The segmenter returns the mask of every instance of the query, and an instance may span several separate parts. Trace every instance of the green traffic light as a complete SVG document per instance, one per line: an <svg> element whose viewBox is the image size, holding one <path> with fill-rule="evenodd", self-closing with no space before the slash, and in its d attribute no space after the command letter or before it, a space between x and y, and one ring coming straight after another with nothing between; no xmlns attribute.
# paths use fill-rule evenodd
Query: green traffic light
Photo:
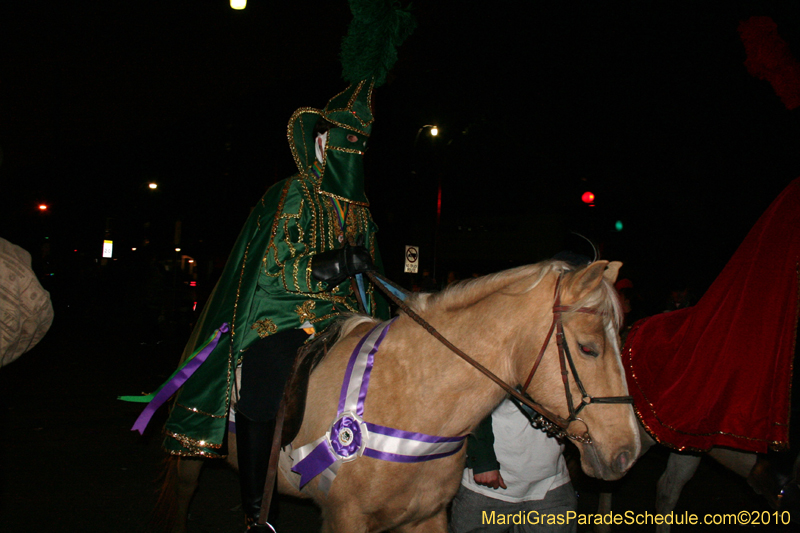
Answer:
<svg viewBox="0 0 800 533"><path fill-rule="evenodd" d="M615 224L615 227L616 231L622 231L623 229L623 224L621 220L617 220Z"/></svg>

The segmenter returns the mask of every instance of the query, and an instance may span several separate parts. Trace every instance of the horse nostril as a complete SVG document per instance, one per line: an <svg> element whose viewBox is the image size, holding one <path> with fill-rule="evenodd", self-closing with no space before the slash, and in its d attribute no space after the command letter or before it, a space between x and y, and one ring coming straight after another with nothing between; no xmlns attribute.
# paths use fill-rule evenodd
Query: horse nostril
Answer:
<svg viewBox="0 0 800 533"><path fill-rule="evenodd" d="M631 454L627 451L623 451L616 457L615 465L617 472L623 473L627 471L631 464L630 457Z"/></svg>

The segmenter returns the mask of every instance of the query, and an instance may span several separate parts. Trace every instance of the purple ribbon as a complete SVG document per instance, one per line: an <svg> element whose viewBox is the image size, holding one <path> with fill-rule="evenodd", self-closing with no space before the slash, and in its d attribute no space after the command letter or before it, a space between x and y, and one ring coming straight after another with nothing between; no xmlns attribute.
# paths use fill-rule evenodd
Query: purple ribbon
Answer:
<svg viewBox="0 0 800 533"><path fill-rule="evenodd" d="M358 452L362 443L362 434L360 424L353 418L349 416L343 416L334 423L331 429L330 441L334 453L341 457L347 458Z"/></svg>
<svg viewBox="0 0 800 533"><path fill-rule="evenodd" d="M454 454L461 449L466 437L442 437L395 429L363 421L364 407L375 356L394 319L377 326L360 340L353 352L347 366L340 394L337 418L324 436L291 452L294 463L292 470L300 474L300 488L322 473L319 489L326 493L341 464L362 455L393 462L413 463L433 460Z"/></svg>
<svg viewBox="0 0 800 533"><path fill-rule="evenodd" d="M315 446L311 453L304 457L302 461L303 467L295 470L301 474L300 487L302 487L337 461L337 457L331 450L327 441L323 438L321 442Z"/></svg>
<svg viewBox="0 0 800 533"><path fill-rule="evenodd" d="M149 423L156 410L168 400L194 373L205 361L210 353L216 348L223 333L227 333L229 329L228 323L224 323L219 329L215 331L213 340L209 343L186 364L179 370L173 378L164 385L158 393L142 412L131 429L133 431L138 431L141 435Z"/></svg>

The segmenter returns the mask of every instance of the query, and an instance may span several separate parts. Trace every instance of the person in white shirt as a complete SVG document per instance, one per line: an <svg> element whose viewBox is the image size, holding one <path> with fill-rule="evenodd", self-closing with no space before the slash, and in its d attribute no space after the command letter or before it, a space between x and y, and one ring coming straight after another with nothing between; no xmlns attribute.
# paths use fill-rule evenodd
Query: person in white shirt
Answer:
<svg viewBox="0 0 800 533"><path fill-rule="evenodd" d="M467 441L467 464L463 474L462 484L453 502L449 529L450 533L575 533L576 521L574 517L568 521L567 512L577 510L577 498L571 484L568 470L563 454L564 447L558 440L531 426L528 420L510 400L505 400L478 427Z"/></svg>

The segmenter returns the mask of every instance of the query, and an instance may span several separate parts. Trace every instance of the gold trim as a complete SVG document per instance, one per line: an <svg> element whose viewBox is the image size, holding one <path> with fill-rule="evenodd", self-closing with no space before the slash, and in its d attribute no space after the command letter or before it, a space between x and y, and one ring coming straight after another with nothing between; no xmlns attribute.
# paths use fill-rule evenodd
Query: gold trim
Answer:
<svg viewBox="0 0 800 533"><path fill-rule="evenodd" d="M209 417L218 419L222 419L227 418L227 415L216 415L206 412L200 410L196 408L189 407L182 404L176 402L175 405L182 408L194 413Z"/></svg>
<svg viewBox="0 0 800 533"><path fill-rule="evenodd" d="M330 146L326 146L326 152L329 150L342 152L350 154L364 155L365 153L364 151L350 148L342 147Z"/></svg>
<svg viewBox="0 0 800 533"><path fill-rule="evenodd" d="M215 444L202 440L199 441L185 435L176 433L165 432L165 435L174 439L188 451L171 450L164 447L165 450L172 455L187 457L197 457L199 456L213 458L220 458L227 456L202 449L207 448L217 450L222 449L223 444Z"/></svg>
<svg viewBox="0 0 800 533"><path fill-rule="evenodd" d="M256 321L251 327L251 329L256 330L259 337L264 338L277 332L277 325L271 320L266 318L261 320Z"/></svg>
<svg viewBox="0 0 800 533"><path fill-rule="evenodd" d="M306 321L312 322L316 319L316 315L313 311L315 308L316 302L312 300L308 300L300 305L296 306L295 311L298 315L299 321L301 325Z"/></svg>

